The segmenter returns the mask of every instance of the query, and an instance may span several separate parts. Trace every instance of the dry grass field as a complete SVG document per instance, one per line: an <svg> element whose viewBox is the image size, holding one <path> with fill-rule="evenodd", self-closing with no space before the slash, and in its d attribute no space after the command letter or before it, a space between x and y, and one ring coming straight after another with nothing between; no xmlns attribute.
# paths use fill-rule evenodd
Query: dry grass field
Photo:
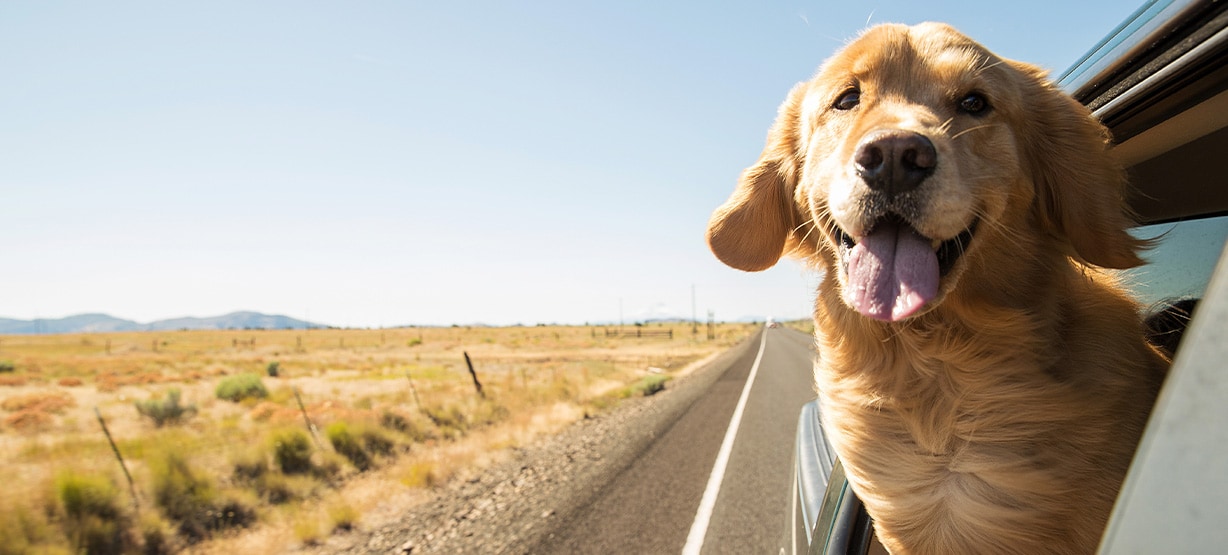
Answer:
<svg viewBox="0 0 1228 555"><path fill-rule="evenodd" d="M378 330L198 331L24 336L0 336L0 454L7 483L0 490L0 553L265 552L313 542L356 525L365 517L427 498L430 488L474 474L512 448L615 405L622 398L654 392L693 363L726 348L753 331L752 325L717 325L714 341L684 325L672 326L673 337L607 337L603 327L416 328ZM102 417L132 477L131 487L95 415ZM485 396L478 396L463 355L471 357ZM653 326L623 330L662 331L672 328Z"/></svg>

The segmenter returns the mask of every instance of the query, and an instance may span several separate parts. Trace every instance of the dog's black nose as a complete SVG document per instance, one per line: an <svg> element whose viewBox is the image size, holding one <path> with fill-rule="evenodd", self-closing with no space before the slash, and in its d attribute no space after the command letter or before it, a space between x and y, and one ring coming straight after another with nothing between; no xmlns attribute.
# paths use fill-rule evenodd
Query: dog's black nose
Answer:
<svg viewBox="0 0 1228 555"><path fill-rule="evenodd" d="M917 133L897 130L881 130L869 134L858 144L854 159L856 172L870 188L891 195L899 194L914 189L933 172L937 163L937 155L931 140Z"/></svg>

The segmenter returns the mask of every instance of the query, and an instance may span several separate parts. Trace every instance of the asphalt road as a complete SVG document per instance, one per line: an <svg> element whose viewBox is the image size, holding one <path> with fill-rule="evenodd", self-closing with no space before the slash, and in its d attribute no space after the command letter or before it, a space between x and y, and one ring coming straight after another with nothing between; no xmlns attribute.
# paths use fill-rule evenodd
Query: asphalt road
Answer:
<svg viewBox="0 0 1228 555"><path fill-rule="evenodd" d="M791 470L796 422L801 407L814 397L812 382L812 339L805 334L783 328L765 329L766 341L759 337L742 345L743 350L709 387L640 454L631 465L602 487L586 507L567 516L564 523L531 552L548 554L605 553L681 554L686 544L724 439L762 344L762 359L748 394L707 527L704 531L701 553L778 553L789 538Z"/></svg>

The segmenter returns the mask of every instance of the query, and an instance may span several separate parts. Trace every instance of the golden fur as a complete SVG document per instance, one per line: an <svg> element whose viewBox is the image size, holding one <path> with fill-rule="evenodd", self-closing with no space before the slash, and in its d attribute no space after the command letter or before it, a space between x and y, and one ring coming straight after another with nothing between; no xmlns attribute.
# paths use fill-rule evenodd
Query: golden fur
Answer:
<svg viewBox="0 0 1228 555"><path fill-rule="evenodd" d="M1102 268L1124 268L1141 264L1137 252L1148 245L1125 232L1132 224L1123 199L1124 175L1108 152L1108 133L1085 108L1055 87L1037 67L1002 59L944 24L888 25L873 27L826 62L812 80L795 86L782 106L759 161L744 172L732 197L713 214L708 231L709 246L723 262L746 271L764 270L789 253L824 271L815 309L818 350L815 374L824 429L844 462L849 479L874 519L879 539L893 553L1091 553L1096 548L1164 374L1168 361L1146 342L1137 305ZM841 259L841 234L862 237L874 224L875 199L852 168L856 146L868 133L896 128L926 136L933 144L938 163L909 200L908 224L927 239L943 242L976 229L951 268L940 277L937 294L915 314L891 323L865 317L844 300L847 261ZM988 111L962 112L960 101L973 92L988 100ZM835 107L849 90L860 94L855 107Z"/></svg>

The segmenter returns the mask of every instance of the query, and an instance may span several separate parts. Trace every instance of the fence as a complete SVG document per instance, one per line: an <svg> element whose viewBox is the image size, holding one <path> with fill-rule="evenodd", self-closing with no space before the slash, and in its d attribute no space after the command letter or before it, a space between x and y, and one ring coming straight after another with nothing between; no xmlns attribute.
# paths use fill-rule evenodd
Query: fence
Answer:
<svg viewBox="0 0 1228 555"><path fill-rule="evenodd" d="M664 338L673 339L673 329L645 329L637 326L634 330L610 329L604 329L606 338L612 337L619 338Z"/></svg>

